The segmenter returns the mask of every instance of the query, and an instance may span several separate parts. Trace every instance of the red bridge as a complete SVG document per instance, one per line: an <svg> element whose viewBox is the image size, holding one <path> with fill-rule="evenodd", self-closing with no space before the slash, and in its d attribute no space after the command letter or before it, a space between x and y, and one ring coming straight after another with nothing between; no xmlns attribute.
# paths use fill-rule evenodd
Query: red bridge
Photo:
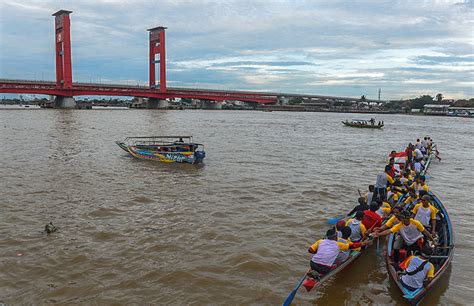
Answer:
<svg viewBox="0 0 474 306"><path fill-rule="evenodd" d="M55 103L56 107L75 107L74 96L94 95L107 96L122 96L145 97L157 101L169 98L190 98L214 101L235 100L260 103L276 103L278 99L276 94L257 92L175 88L167 88L166 81L165 38L165 27L156 27L149 30L149 86L135 86L76 83L72 80L71 41L70 37L70 11L61 10L53 14L55 18L56 77L56 82L16 80L8 80L0 79L0 93L36 94L56 95ZM156 84L156 71L155 64L159 64L159 82Z"/></svg>

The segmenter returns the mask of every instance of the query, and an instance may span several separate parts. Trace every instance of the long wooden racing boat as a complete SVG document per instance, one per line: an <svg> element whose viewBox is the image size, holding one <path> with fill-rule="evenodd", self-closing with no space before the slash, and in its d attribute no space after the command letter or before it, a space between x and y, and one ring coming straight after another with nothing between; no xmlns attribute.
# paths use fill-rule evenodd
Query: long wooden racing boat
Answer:
<svg viewBox="0 0 474 306"><path fill-rule="evenodd" d="M422 175L426 175L426 173L431 163L431 162L435 155L435 153L431 151L431 152L428 153L428 156L426 161L424 165L424 169L422 170L420 174Z"/></svg>
<svg viewBox="0 0 474 306"><path fill-rule="evenodd" d="M192 141L192 136L149 136L145 137L128 137L123 141L117 141L116 144L125 151L136 158L144 160L150 160L164 162L188 163L193 164L202 162L205 157L205 153L203 145Z"/></svg>
<svg viewBox="0 0 474 306"><path fill-rule="evenodd" d="M364 120L355 120L355 119L351 121L345 120L347 121L341 121L345 126L361 128L366 128L379 129L383 127L385 125L379 122L379 124L371 124L370 121Z"/></svg>
<svg viewBox="0 0 474 306"><path fill-rule="evenodd" d="M399 275L392 264L392 254L395 235L391 234L388 239L387 246L386 260L388 269L392 279L396 282L397 285L402 292L405 299L412 305L418 305L429 292L440 278L445 272L454 255L454 234L449 216L445 208L437 197L433 193L429 192L429 195L433 198L432 205L439 210L437 217L436 231L439 238L438 242L438 246L435 247L434 253L429 260L435 267L434 279L425 286L414 291L411 291L407 289L401 284Z"/></svg>

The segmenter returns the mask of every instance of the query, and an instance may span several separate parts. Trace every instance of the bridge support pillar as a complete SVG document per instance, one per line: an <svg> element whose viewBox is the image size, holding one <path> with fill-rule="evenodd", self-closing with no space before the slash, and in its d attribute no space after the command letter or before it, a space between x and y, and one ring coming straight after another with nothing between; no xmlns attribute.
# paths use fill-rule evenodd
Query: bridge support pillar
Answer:
<svg viewBox="0 0 474 306"><path fill-rule="evenodd" d="M73 97L57 96L56 96L54 100L54 107L57 108L64 108L69 109L74 108L76 107L76 103Z"/></svg>
<svg viewBox="0 0 474 306"><path fill-rule="evenodd" d="M218 101L202 100L201 101L201 108L204 109L222 109L222 102Z"/></svg>
<svg viewBox="0 0 474 306"><path fill-rule="evenodd" d="M168 108L169 104L167 100L153 98L149 98L148 101L148 107L146 108L153 109L159 109Z"/></svg>

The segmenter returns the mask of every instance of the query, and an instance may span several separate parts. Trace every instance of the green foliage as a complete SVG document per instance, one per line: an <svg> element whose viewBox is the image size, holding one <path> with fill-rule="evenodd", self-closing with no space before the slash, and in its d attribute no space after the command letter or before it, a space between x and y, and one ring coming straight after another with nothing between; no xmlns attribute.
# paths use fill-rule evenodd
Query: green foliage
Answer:
<svg viewBox="0 0 474 306"><path fill-rule="evenodd" d="M427 104L432 104L433 102L433 97L432 97L429 95L423 95L419 97L411 100L412 103L411 108L416 109L423 109L424 105Z"/></svg>
<svg viewBox="0 0 474 306"><path fill-rule="evenodd" d="M443 95L440 93L439 92L436 96L436 101L439 103L441 103L443 99Z"/></svg>
<svg viewBox="0 0 474 306"><path fill-rule="evenodd" d="M362 95L360 99L361 102L366 102L367 100L365 95Z"/></svg>
<svg viewBox="0 0 474 306"><path fill-rule="evenodd" d="M291 99L290 97L288 104L293 105L297 104L301 104L303 102L303 98L301 97L292 97Z"/></svg>

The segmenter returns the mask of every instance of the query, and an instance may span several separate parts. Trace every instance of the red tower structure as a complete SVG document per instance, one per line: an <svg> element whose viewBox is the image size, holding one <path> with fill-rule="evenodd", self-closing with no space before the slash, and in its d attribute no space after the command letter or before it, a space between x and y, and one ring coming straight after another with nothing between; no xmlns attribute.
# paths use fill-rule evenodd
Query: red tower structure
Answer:
<svg viewBox="0 0 474 306"><path fill-rule="evenodd" d="M156 88L156 75L155 64L159 62L160 69L160 73L159 86L160 92L166 92L166 69L165 46L165 31L166 27L161 26L153 28L147 30L151 33L149 33L149 84L150 88ZM159 59L156 59L156 54L159 54Z"/></svg>
<svg viewBox="0 0 474 306"><path fill-rule="evenodd" d="M72 89L72 71L71 50L70 27L70 19L69 15L73 11L60 10L55 13L51 16L55 16L55 38L56 60L56 87L63 89Z"/></svg>

